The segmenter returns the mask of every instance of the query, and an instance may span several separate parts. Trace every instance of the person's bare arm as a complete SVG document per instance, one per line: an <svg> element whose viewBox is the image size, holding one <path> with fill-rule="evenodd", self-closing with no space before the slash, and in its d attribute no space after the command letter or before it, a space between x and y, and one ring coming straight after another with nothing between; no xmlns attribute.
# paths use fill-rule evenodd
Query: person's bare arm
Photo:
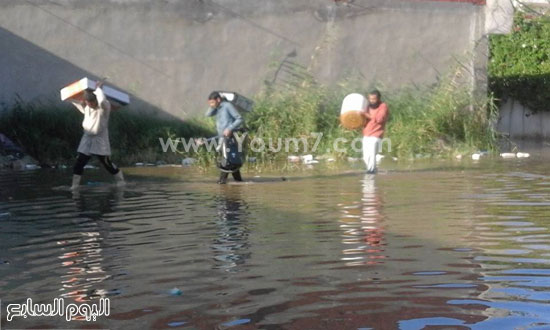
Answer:
<svg viewBox="0 0 550 330"><path fill-rule="evenodd" d="M107 99L102 89L102 88L104 81L102 80L103 81L98 81L96 84L96 88L94 92L96 96L98 104L101 109L107 110L111 110L111 105L109 101Z"/></svg>
<svg viewBox="0 0 550 330"><path fill-rule="evenodd" d="M85 113L84 108L84 104L82 102L75 100L70 100L70 101L77 109L78 110L83 114Z"/></svg>

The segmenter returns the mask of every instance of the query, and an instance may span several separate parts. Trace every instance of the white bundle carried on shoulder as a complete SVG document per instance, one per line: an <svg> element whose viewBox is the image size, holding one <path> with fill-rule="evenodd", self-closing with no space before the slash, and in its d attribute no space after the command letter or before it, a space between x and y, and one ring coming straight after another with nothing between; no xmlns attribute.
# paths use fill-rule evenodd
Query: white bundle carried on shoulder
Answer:
<svg viewBox="0 0 550 330"><path fill-rule="evenodd" d="M340 120L341 124L344 128L353 130L358 129L364 127L366 122L366 118L362 114L362 112L366 111L367 106L367 102L366 98L362 95L357 93L353 93L346 96L343 101L340 116Z"/></svg>

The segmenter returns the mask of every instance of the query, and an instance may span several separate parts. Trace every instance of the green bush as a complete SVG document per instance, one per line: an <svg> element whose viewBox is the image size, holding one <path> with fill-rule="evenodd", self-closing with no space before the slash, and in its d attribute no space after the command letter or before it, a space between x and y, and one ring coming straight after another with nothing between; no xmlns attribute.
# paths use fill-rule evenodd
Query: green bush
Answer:
<svg viewBox="0 0 550 330"><path fill-rule="evenodd" d="M490 37L489 87L497 98L502 99L510 97L518 101L535 112L542 111L550 111L550 16L533 16L520 12L515 17L513 33L506 35L494 35Z"/></svg>

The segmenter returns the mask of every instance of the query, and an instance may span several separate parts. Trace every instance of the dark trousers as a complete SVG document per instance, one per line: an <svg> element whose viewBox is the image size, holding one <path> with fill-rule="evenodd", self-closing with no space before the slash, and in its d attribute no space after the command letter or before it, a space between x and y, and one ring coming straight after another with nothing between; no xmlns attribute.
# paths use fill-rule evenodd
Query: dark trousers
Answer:
<svg viewBox="0 0 550 330"><path fill-rule="evenodd" d="M218 182L219 183L226 183L229 173L227 172L221 172L220 174L220 178ZM232 172L232 175L236 182L237 181L242 181L240 170L236 170L238 171Z"/></svg>
<svg viewBox="0 0 550 330"><path fill-rule="evenodd" d="M81 153L78 153L77 159L73 169L73 174L78 175L82 175L85 166L88 162L91 159L92 155L89 156ZM109 156L93 155L97 157L108 172L114 175L120 171L111 161Z"/></svg>

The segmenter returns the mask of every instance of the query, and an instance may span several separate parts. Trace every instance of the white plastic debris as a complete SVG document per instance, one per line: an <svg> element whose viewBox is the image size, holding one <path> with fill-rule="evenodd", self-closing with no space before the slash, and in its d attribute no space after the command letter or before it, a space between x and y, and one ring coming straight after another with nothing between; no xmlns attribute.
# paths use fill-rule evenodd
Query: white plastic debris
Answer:
<svg viewBox="0 0 550 330"><path fill-rule="evenodd" d="M475 153L471 155L472 160L479 160L481 158L481 154L479 153Z"/></svg>
<svg viewBox="0 0 550 330"><path fill-rule="evenodd" d="M196 159L195 158L187 157L189 158L184 158L182 161L182 165L185 166L189 166L193 165L196 161Z"/></svg>
<svg viewBox="0 0 550 330"><path fill-rule="evenodd" d="M30 170L35 170L40 168L41 167L35 164L26 164L25 167L25 169Z"/></svg>
<svg viewBox="0 0 550 330"><path fill-rule="evenodd" d="M313 162L313 155L309 154L308 155L304 155L300 157L302 161L303 162L307 164L311 162L312 160Z"/></svg>
<svg viewBox="0 0 550 330"><path fill-rule="evenodd" d="M516 154L514 153L502 153L499 155L503 158L516 158Z"/></svg>
<svg viewBox="0 0 550 330"><path fill-rule="evenodd" d="M329 158L325 161L330 162L334 162L337 161L333 158Z"/></svg>
<svg viewBox="0 0 550 330"><path fill-rule="evenodd" d="M530 154L528 153L519 152L516 154L517 158L526 158L530 157Z"/></svg>
<svg viewBox="0 0 550 330"><path fill-rule="evenodd" d="M184 292L180 289L178 288L174 288L169 291L170 295L175 296L181 296L183 293Z"/></svg>
<svg viewBox="0 0 550 330"><path fill-rule="evenodd" d="M461 154L459 154L454 157L458 160L461 160L463 157L463 155Z"/></svg>
<svg viewBox="0 0 550 330"><path fill-rule="evenodd" d="M347 160L350 162L355 162L359 161L359 158L352 157L348 157Z"/></svg>
<svg viewBox="0 0 550 330"><path fill-rule="evenodd" d="M298 162L300 161L300 157L298 156L297 156L292 155L288 156L288 161L291 162Z"/></svg>

